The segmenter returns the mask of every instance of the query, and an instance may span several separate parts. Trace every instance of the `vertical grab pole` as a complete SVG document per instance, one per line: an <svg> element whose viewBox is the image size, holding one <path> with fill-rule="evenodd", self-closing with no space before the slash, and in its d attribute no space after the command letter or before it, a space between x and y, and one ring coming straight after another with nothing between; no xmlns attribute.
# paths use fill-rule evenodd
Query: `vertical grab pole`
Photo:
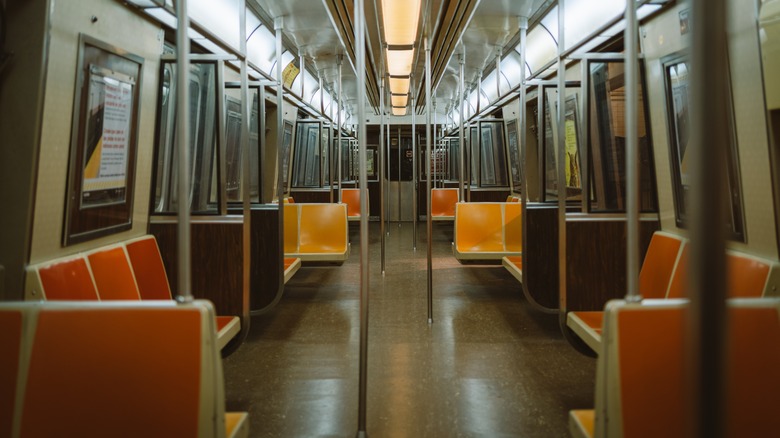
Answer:
<svg viewBox="0 0 780 438"><path fill-rule="evenodd" d="M558 11L558 68L557 72L558 108L557 121L558 147L557 160L558 214L558 240L559 290L560 325L565 325L567 280L566 275L567 271L566 266L566 199L565 176L565 148L564 144L565 134L565 70L566 66L564 57L565 47L564 41L565 1L559 0Z"/></svg>
<svg viewBox="0 0 780 438"><path fill-rule="evenodd" d="M431 174L430 170L431 166L431 97L432 87L431 80L430 49L428 36L424 38L425 54L426 95L426 173L428 176L426 182L426 198L427 212L426 216L427 222L427 281L428 303L428 323L433 324L432 301L432 290L433 286L432 277L432 219L431 214L432 210L431 201Z"/></svg>
<svg viewBox="0 0 780 438"><path fill-rule="evenodd" d="M338 112L337 117L338 141L338 148L337 146L338 153L337 176L338 180L337 183L338 191L337 195L338 201L340 204L342 200L341 192L342 194L342 118L342 107L343 103L342 98L342 67L343 55L339 53L338 58L338 103L337 108Z"/></svg>
<svg viewBox="0 0 780 438"><path fill-rule="evenodd" d="M464 118L465 114L464 110L465 100L464 74L465 64L465 53L459 54L459 70L458 93L460 102L459 107L459 159L460 163L459 174L459 201L465 201L465 150L466 146L465 142L464 125Z"/></svg>
<svg viewBox="0 0 780 438"><path fill-rule="evenodd" d="M181 302L191 302L193 298L191 288L190 218L189 193L190 182L189 165L190 124L189 95L186 91L189 87L189 62L190 42L188 37L189 21L187 8L188 0L176 0L176 11L178 23L177 30L177 107L178 153L178 223L177 232L178 254L178 282L179 288L177 300Z"/></svg>
<svg viewBox="0 0 780 438"><path fill-rule="evenodd" d="M284 121L283 116L283 68L281 60L283 49L282 43L283 31L283 17L276 17L274 21L276 53L277 59L276 67L277 85L277 184L278 214L279 227L278 242L278 246L281 250L279 256L279 263L283 268L284 250L284 182L283 167L284 157L281 155L284 149L283 138ZM284 283L284 270L282 267L279 277L282 287Z"/></svg>
<svg viewBox="0 0 780 438"><path fill-rule="evenodd" d="M385 186L385 196L386 210L388 213L386 216L386 235L389 235L390 223L390 198L389 200L390 192L390 162L391 158L390 151L390 136L391 138L390 129L390 118L388 117L386 121L387 125L386 130L387 134L385 139L386 143L385 145L387 158L386 163L386 168L387 182Z"/></svg>
<svg viewBox="0 0 780 438"><path fill-rule="evenodd" d="M416 128L416 103L415 94L411 85L411 76L410 79L411 106L412 118L412 162L413 168L412 172L413 190L413 250L416 251L417 241L417 225L419 214L418 209L419 195L418 166L417 159Z"/></svg>
<svg viewBox="0 0 780 438"><path fill-rule="evenodd" d="M249 98L247 54L246 14L246 0L239 0L240 49L242 56L240 64L242 107L241 112L241 128L242 170L243 230L243 270L242 321L243 329L248 331L250 320L249 316L250 304L250 272L251 250L251 213L250 209L251 185L250 175L251 171L251 165L258 165L250 162L250 116L252 103ZM283 283L283 269L280 269L279 276ZM265 117L260 113L257 118Z"/></svg>
<svg viewBox="0 0 780 438"><path fill-rule="evenodd" d="M693 98L691 111L692 121L691 137L693 182L691 186L690 225L691 252L690 267L691 306L689 336L693 350L689 379L693 387L692 397L694 401L693 428L689 436L700 437L725 437L725 367L726 349L724 344L727 320L725 301L726 268L725 255L723 179L722 172L730 138L724 122L728 113L727 96L728 84L727 73L728 65L723 55L727 48L726 19L727 2L723 0L693 0L691 81Z"/></svg>
<svg viewBox="0 0 780 438"><path fill-rule="evenodd" d="M368 194L366 156L366 117L365 112L366 90L366 52L364 0L355 0L354 4L355 16L355 28L356 56L357 60L356 71L357 78L358 134L359 145L358 150L359 172L360 204L361 215L360 220L361 275L360 280L360 330L359 389L358 438L367 437L366 425L367 381L368 314L369 285L368 232Z"/></svg>
<svg viewBox="0 0 780 438"><path fill-rule="evenodd" d="M401 176L401 145L402 141L401 136L401 128L399 124L397 131L398 135L398 147L397 151L398 161L398 226L401 227L402 217L401 213L402 211L402 203Z"/></svg>
<svg viewBox="0 0 780 438"><path fill-rule="evenodd" d="M380 113L380 135L379 139L380 161L379 167L380 167L380 221L381 247L381 271L384 276L386 263L386 249L385 218L386 213L384 200L385 196L384 190L385 184L385 172L384 163L385 157L383 145L385 133L384 127L385 113L385 78L383 74L380 78L380 103L379 107ZM384 57L382 57L381 67L380 71L384 73Z"/></svg>
<svg viewBox="0 0 780 438"><path fill-rule="evenodd" d="M528 25L528 17L522 15L519 20L520 34L520 41L519 45L520 59L521 70L520 77L520 88L518 100L518 127L520 154L519 172L521 172L520 179L520 190L522 205L524 211L528 201L527 188L527 181L525 168L527 135L526 131L527 127L526 114L526 97L527 87L525 83L526 79L526 71L524 67L526 62L526 44ZM522 221L523 225L526 222Z"/></svg>
<svg viewBox="0 0 780 438"><path fill-rule="evenodd" d="M624 33L625 54L624 55L626 100L625 105L626 153L625 162L626 169L627 205L627 294L625 298L627 302L638 302L642 299L638 289L639 260L639 173L638 132L637 122L638 92L638 63L636 1L627 1L625 13L626 25Z"/></svg>
<svg viewBox="0 0 780 438"><path fill-rule="evenodd" d="M437 103L434 97L432 101L432 108L433 112L432 119L432 134L433 156L432 158L434 167L432 176L433 180L433 188L436 188L438 184L438 154L439 148L437 136L437 124L436 126L437 118Z"/></svg>

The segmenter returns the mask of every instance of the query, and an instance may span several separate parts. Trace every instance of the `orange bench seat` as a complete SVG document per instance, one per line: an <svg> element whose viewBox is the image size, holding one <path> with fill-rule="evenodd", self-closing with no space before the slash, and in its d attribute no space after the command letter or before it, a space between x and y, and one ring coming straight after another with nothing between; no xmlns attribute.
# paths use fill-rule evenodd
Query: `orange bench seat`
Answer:
<svg viewBox="0 0 780 438"><path fill-rule="evenodd" d="M203 299L182 305L169 301L70 301L0 302L0 418L0 436L78 436L87 437L185 436L248 437L248 416L245 412L226 413L221 357L217 348L213 306Z"/></svg>
<svg viewBox="0 0 780 438"><path fill-rule="evenodd" d="M640 273L639 290L642 297L652 299L658 298L662 299L687 298L687 274L688 244L677 236L662 232L656 232L652 239ZM780 264L750 255L729 250L726 254L728 278L727 293L728 298L759 298L767 296L775 289L775 285L770 281L780 269ZM567 313L567 324L589 347L598 353L601 341L602 311L575 311Z"/></svg>
<svg viewBox="0 0 780 438"><path fill-rule="evenodd" d="M359 221L361 217L361 210L360 189L356 188L343 188L341 191L341 202L347 206L347 217L348 221Z"/></svg>
<svg viewBox="0 0 780 438"><path fill-rule="evenodd" d="M431 218L435 221L454 221L455 217L455 210L456 206L459 201L459 190L456 188L433 188L431 191Z"/></svg>
<svg viewBox="0 0 780 438"><path fill-rule="evenodd" d="M470 203L458 202L456 206L453 249L456 260L500 260L506 256L522 256L521 204L493 202L481 203Z"/></svg>
<svg viewBox="0 0 780 438"><path fill-rule="evenodd" d="M686 368L690 362L692 350L686 343L688 300L663 299L646 301L640 304L614 300L607 304L604 317L604 341L599 352L596 381L595 410L570 411L569 426L572 437L625 437L640 438L661 436L675 438L688 437L690 420L695 418L690 405L686 401ZM724 411L725 437L776 436L780 426L780 394L780 372L780 299L729 299L727 303L727 322L724 341L726 350Z"/></svg>
<svg viewBox="0 0 780 438"><path fill-rule="evenodd" d="M285 204L284 225L284 252L286 258L299 258L302 262L311 261L342 262L348 259L350 250L348 239L347 206L343 204L315 203L300 204Z"/></svg>

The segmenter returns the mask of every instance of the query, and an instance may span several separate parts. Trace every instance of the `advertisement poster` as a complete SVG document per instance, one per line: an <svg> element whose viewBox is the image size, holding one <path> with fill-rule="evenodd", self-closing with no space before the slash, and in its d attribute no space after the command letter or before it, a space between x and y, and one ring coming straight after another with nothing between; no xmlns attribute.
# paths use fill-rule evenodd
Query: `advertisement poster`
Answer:
<svg viewBox="0 0 780 438"><path fill-rule="evenodd" d="M133 109L133 82L128 78L120 78L115 74L108 74L93 66L90 74L87 101L87 112L88 116L84 160L84 168L81 201L81 208L124 202L126 194L130 132Z"/></svg>

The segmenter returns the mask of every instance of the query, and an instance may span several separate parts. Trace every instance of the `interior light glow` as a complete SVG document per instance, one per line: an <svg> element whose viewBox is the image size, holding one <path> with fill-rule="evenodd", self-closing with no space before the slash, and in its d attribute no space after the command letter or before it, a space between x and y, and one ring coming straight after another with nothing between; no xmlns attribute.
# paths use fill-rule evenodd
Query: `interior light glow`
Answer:
<svg viewBox="0 0 780 438"><path fill-rule="evenodd" d="M395 78L391 77L389 80L389 86L392 94L408 94L410 86L410 78Z"/></svg>
<svg viewBox="0 0 780 438"><path fill-rule="evenodd" d="M593 7L592 2L585 0L570 0L566 2L564 10L565 14L565 48L567 49L578 43L584 38L606 23L610 20L618 16L622 16L626 4L624 0L601 0L598 7Z"/></svg>
<svg viewBox="0 0 780 438"><path fill-rule="evenodd" d="M404 94L405 95L392 95L391 98L391 103L393 107L406 107L408 102L408 95Z"/></svg>
<svg viewBox="0 0 780 438"><path fill-rule="evenodd" d="M414 56L414 49L406 50L390 50L386 50L387 58L388 71L391 76L408 76L411 74L412 64Z"/></svg>
<svg viewBox="0 0 780 438"><path fill-rule="evenodd" d="M385 40L388 45L413 45L416 39L420 10L421 0L382 0L382 10Z"/></svg>
<svg viewBox="0 0 780 438"><path fill-rule="evenodd" d="M271 74L271 70L276 56L275 51L275 37L266 26L262 26L254 29L247 42L247 51L248 59L262 70L265 74Z"/></svg>
<svg viewBox="0 0 780 438"><path fill-rule="evenodd" d="M392 110L392 114L395 116L402 116L406 115L407 111L407 108L405 107L393 107Z"/></svg>
<svg viewBox="0 0 780 438"><path fill-rule="evenodd" d="M556 42L544 28L537 26L527 34L526 49L526 61L530 69L535 72L557 57L557 46ZM516 50L520 49L518 44Z"/></svg>
<svg viewBox="0 0 780 438"><path fill-rule="evenodd" d="M193 21L203 26L215 35L222 39L234 48L238 48L240 39L239 32L239 5L237 0L194 0L189 2L189 14Z"/></svg>

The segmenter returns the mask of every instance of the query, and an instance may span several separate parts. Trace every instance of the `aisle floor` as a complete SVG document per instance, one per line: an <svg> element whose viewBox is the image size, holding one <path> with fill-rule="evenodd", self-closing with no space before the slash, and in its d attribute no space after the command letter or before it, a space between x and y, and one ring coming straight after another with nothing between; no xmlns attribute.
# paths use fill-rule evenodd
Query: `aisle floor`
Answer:
<svg viewBox="0 0 780 438"><path fill-rule="evenodd" d="M568 437L567 417L569 409L593 407L595 360L579 354L562 338L555 314L545 314L531 307L522 294L519 283L500 265L460 265L451 254L452 224L433 224L433 324L428 325L425 223L420 224L417 251L412 250L412 223L390 223L385 276L380 272L380 224L371 222L367 427L368 437ZM224 361L227 410L249 411L252 437L354 437L357 431L358 391L360 245L357 224L350 226L351 258L341 266L303 266L287 285L283 298L271 312L253 318L247 342Z"/></svg>

